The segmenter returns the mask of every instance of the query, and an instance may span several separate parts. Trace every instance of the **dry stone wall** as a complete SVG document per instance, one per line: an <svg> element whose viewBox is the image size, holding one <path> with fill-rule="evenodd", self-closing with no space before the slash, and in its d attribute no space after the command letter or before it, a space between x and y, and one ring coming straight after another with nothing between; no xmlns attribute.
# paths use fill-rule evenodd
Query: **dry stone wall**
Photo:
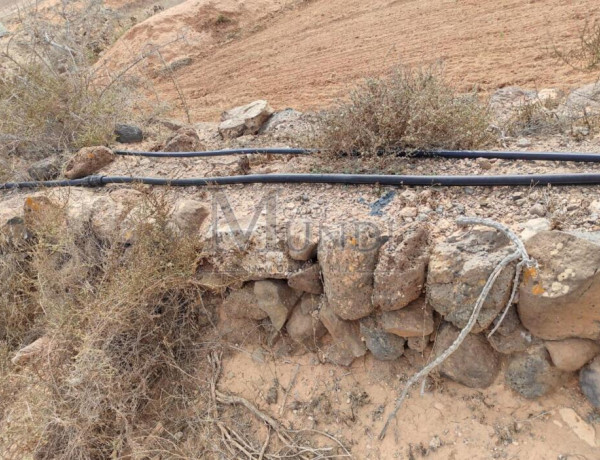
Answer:
<svg viewBox="0 0 600 460"><path fill-rule="evenodd" d="M295 353L314 352L322 361L347 366L369 353L379 360L392 361L414 352L435 358L453 342L464 325L490 273L502 258L513 250L507 238L499 232L481 227L462 229L440 241L430 241L426 224L418 223L387 231L351 222L283 222L270 222L266 219L241 220L233 226L211 220L211 210L202 201L187 197L171 202L170 224L178 232L197 235L203 242L204 251L198 258L197 282L219 300L220 327L230 330L231 341L244 330L256 330L259 324L290 339ZM486 388L498 379L525 398L540 398L577 376L583 394L596 408L600 406L600 239L596 235L529 229L524 245L538 267L524 270L515 305L510 306L501 324L497 324L511 293L516 266L509 266L501 274L484 305L476 327L454 354L437 369L444 376L472 388ZM66 206L44 192L8 199L0 209L0 241L18 238L34 223L37 215L60 208L70 227L85 226L98 241L117 237L123 244L136 244L132 227L141 193L128 188L116 188L108 193L73 189Z"/></svg>

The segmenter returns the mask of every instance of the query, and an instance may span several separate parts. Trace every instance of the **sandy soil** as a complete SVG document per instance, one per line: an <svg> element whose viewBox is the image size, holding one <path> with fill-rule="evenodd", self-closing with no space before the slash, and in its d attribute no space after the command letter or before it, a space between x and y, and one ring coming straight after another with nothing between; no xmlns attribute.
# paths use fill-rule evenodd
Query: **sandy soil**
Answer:
<svg viewBox="0 0 600 460"><path fill-rule="evenodd" d="M368 2L353 0L276 1L250 0L244 2L231 0L205 1L190 0L137 26L124 36L105 57L113 66L120 67L140 53L148 43L166 43L187 29L188 43L179 42L162 50L168 62L183 56L191 57L192 64L175 72L196 121L215 119L223 109L259 98L267 98L277 109L289 106L299 109L322 107L347 92L349 85L368 75L380 74L398 63L416 65L442 60L452 83L465 91L476 86L485 91L508 85L521 85L531 87L573 87L589 81L594 77L576 71L552 57L553 45L567 46L575 43L586 19L597 17L600 7L595 0L525 2L518 0L485 1L411 0L376 0ZM160 77L155 80L160 96L175 102L176 95L171 78ZM215 27L214 21L220 13L230 17L232 22Z"/></svg>
<svg viewBox="0 0 600 460"><path fill-rule="evenodd" d="M313 429L325 431L343 441L356 459L476 459L527 459L536 460L565 459L598 459L598 448L582 440L562 418L559 411L564 408L574 408L583 419L594 412L578 391L574 380L553 394L536 401L529 401L517 396L505 388L501 375L492 386L484 390L469 389L447 380L437 380L425 397L420 397L418 389L413 391L384 440L378 442L377 437L385 419L393 407L397 391L414 370L404 356L394 363L379 362L370 356L355 361L350 369L319 363L313 355L282 357L256 346L247 346L224 361L224 370L220 385L223 390L249 399L269 414L278 414L297 365L299 370L295 385L288 394L283 419L295 429ZM279 383L278 401L269 405L265 398L275 379ZM412 359L427 359L418 356Z"/></svg>

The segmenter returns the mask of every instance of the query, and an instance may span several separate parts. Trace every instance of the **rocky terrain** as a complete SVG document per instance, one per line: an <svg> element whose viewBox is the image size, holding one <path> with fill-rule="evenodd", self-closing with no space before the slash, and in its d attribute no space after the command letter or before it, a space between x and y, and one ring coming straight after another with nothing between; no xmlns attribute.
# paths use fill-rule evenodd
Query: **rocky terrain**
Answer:
<svg viewBox="0 0 600 460"><path fill-rule="evenodd" d="M152 396L139 420L123 429L132 445L111 445L111 458L133 458L136 452L153 452L142 458L196 458L182 450L207 434L190 428L199 418L219 428L199 458L279 458L274 449L282 432L320 436L319 445L332 457L434 459L596 459L600 445L600 199L598 186L460 187L409 187L279 184L155 188L136 184L83 188L14 189L0 192L0 252L7 262L25 265L48 250L59 288L40 276L37 285L23 268L35 298L59 303L74 296L75 313L90 307L88 294L96 292L100 269L84 257L61 249L61 238L70 237L91 253L116 250L116 266L127 261L148 228L161 224L177 240L194 242L193 273L185 282L200 292L192 302L175 285L157 294L157 305L139 315L153 326L135 333L153 337L168 304L177 308L173 327L189 307L204 330L193 346L220 350L191 363L197 398L183 403L170 393L174 381L151 375ZM599 91L590 74L559 62L545 49L556 36L566 45L577 41L576 23L597 7L593 2L437 2L221 1L172 3L123 34L99 59L97 67L116 73L147 48L171 42L144 64L157 93L176 107L170 114L145 120L119 120L112 143L34 160L17 157L11 181L75 179L91 175L178 178L280 173L341 173L431 175L489 175L600 172L595 163L484 159L464 160L386 156L337 156L318 151L304 155L241 155L201 158L149 158L114 154L119 150L180 152L241 147L312 147L319 126L318 113L358 78L387 71L398 54L407 65L434 55L444 58L449 78L462 92L481 84L479 93L488 95L496 150L598 152L598 132L589 120L600 114ZM71 320L48 324L38 318L18 342L1 344L0 379L12 393L0 403L0 447L5 458L23 458L16 446L50 459L53 446L59 458L87 458L63 447L63 438L36 451L30 441L19 444L13 426L38 416L38 402L58 393L48 368L67 355L59 364L76 370L91 349L93 364L111 366L98 358L127 342L126 333L106 345L101 339L110 327L84 338L72 334L80 350L55 331L68 330ZM516 259L503 268L486 296L472 328L457 350L428 375L423 394L413 387L383 441L377 437L408 379L447 350L467 325L489 277L516 246L504 233L485 225L459 224L463 217L492 220L504 225L522 241L530 261L522 266ZM216 415L224 393L251 403L250 413L233 413L235 434ZM66 380L70 390L60 401L66 408L82 388L96 388L105 376L93 367L89 383L75 375ZM56 412L46 411L48 430L26 432L33 440L57 428L77 432ZM92 390L91 400L75 410L74 420L106 402ZM153 405L173 400L172 409L160 421L147 416ZM164 334L156 348L176 349L180 336ZM140 4L113 0L110 7L136 12ZM148 202L159 203L164 215L147 217ZM173 451L153 446L154 438L166 439ZM127 314L115 320L117 329L137 317ZM156 283L176 271L169 261ZM520 127L524 107L537 110ZM136 358L120 368L135 368L143 359ZM114 410L116 420L127 419L119 406ZM51 316L42 301L36 314ZM95 440L102 427L83 434ZM12 317L1 317L0 333ZM113 313L98 314L97 325ZM16 290L15 302L29 294Z"/></svg>

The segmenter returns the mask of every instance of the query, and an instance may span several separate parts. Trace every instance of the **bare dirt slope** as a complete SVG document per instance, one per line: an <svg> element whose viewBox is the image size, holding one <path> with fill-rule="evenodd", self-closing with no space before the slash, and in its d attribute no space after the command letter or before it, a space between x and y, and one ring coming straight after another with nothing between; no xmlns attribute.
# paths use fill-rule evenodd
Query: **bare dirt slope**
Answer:
<svg viewBox="0 0 600 460"><path fill-rule="evenodd" d="M413 65L443 60L450 80L463 90L477 86L485 91L508 85L569 88L594 78L557 61L552 55L553 44L564 46L575 44L585 21L598 15L600 5L595 0L553 0L524 2L520 0L377 0L366 2L359 0L329 0L265 2L261 0L236 1L232 0L200 1L190 0L160 14L137 26L124 36L105 57L118 68L139 54L147 43L161 44L170 41L179 33L188 32L188 43L179 42L163 49L168 62L184 55L192 58L191 65L177 70L176 75L196 119L215 118L223 109L261 97L269 99L276 108L290 106L301 109L321 107L347 92L349 85L366 76L384 72L400 62ZM171 79L163 76L156 79L159 94L173 101L176 93ZM219 14L231 19L217 25Z"/></svg>

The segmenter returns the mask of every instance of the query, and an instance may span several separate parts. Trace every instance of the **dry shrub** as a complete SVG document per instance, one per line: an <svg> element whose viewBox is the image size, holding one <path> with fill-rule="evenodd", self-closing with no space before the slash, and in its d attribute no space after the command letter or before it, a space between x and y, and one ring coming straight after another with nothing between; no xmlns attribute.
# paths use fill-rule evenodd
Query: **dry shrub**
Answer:
<svg viewBox="0 0 600 460"><path fill-rule="evenodd" d="M14 282L2 280L1 292L10 292L9 298L24 297L19 301L28 307L30 314L17 316L14 307L2 299L0 315L11 318L12 340L2 337L0 349L0 401L0 458L71 459L144 458L159 454L186 455L176 433L211 429L203 420L208 408L197 375L208 349L204 342L212 314L193 278L199 249L194 241L175 233L169 224L164 199L149 194L141 207L135 210L136 222L130 244L103 244L85 231L75 232L65 226L59 208L53 217L38 216L27 247L13 250L27 260L27 267ZM49 338L51 344L43 356L21 368L7 365L7 360L19 347L32 340L26 338L30 330ZM196 437L195 453L200 458L208 438L206 434Z"/></svg>
<svg viewBox="0 0 600 460"><path fill-rule="evenodd" d="M554 55L559 59L574 68L581 70L585 70L589 71L597 69L600 64L600 19L591 20L587 19L583 27L579 33L579 41L577 45L569 49L565 50L557 46L554 46Z"/></svg>
<svg viewBox="0 0 600 460"><path fill-rule="evenodd" d="M415 70L404 68L396 69L390 77L369 79L352 91L348 101L342 101L321 117L319 145L326 151L332 153L371 155L403 150L460 149L476 148L490 141L488 109L480 104L475 94L459 95L444 81L442 70L437 66Z"/></svg>
<svg viewBox="0 0 600 460"><path fill-rule="evenodd" d="M514 136L545 135L563 133L569 128L570 124L566 116L561 116L557 111L558 102L554 99L538 99L525 103L516 108L506 125L506 131L509 135Z"/></svg>
<svg viewBox="0 0 600 460"><path fill-rule="evenodd" d="M134 82L122 76L118 82L108 85L104 70L93 66L104 49L114 41L123 28L120 24L120 18L113 12L103 7L102 2L94 0L73 0L60 2L47 8L38 7L28 10L19 20L18 28L0 55L0 153L38 153L73 148L108 142L112 139L115 122L131 114L135 103Z"/></svg>

